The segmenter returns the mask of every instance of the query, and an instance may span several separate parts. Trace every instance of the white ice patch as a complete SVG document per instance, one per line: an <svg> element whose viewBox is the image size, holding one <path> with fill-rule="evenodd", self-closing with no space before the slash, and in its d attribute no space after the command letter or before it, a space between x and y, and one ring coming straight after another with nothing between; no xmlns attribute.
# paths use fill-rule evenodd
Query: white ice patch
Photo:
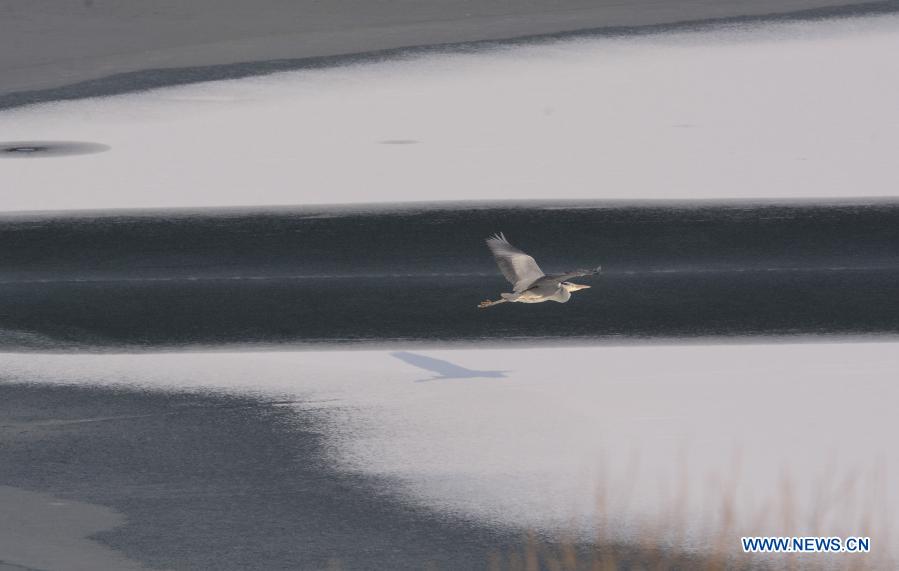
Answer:
<svg viewBox="0 0 899 571"><path fill-rule="evenodd" d="M626 536L655 525L681 532L703 547L723 529L732 508L734 533L748 535L869 535L885 546L888 515L899 513L899 480L891 476L899 467L899 452L896 448L899 352L891 343L619 347L529 349L409 350L424 359L397 358L388 351L353 351L123 355L0 355L3 378L50 382L199 389L210 388L278 395L323 418L327 449L335 467L394 481L398 499L443 512L501 525L553 533L564 531L594 533L597 525L607 521L606 532Z"/></svg>
<svg viewBox="0 0 899 571"><path fill-rule="evenodd" d="M86 140L111 145L111 152L87 156L4 161L0 169L0 210L260 205L460 199L575 198L779 198L896 196L899 180L895 151L899 146L899 17L881 17L781 24L640 37L585 39L461 54L431 55L393 61L162 89L130 95L0 111L0 132L5 140Z"/></svg>

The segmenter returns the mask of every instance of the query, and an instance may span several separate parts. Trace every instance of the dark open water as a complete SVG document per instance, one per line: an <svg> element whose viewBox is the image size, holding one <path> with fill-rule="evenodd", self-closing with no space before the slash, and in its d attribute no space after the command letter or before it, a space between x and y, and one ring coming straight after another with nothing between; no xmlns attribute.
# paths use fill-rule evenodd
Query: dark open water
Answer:
<svg viewBox="0 0 899 571"><path fill-rule="evenodd" d="M6 215L0 222L0 347L8 349L68 350L121 350L351 342L512 340L538 342L570 337L582 342L626 342L648 338L669 339L782 335L846 335L897 334L899 325L899 202L817 204L679 203L566 203L510 205L468 204L358 208L317 208ZM602 264L606 271L567 304L503 305L480 311L476 303L509 290L482 241L497 230L535 257L547 273Z"/></svg>
<svg viewBox="0 0 899 571"><path fill-rule="evenodd" d="M231 395L24 384L0 370L0 483L111 507L127 515L127 524L92 537L155 569L227 570L400 569L485 569L490 552L518 545L519 535L476 525L457 517L443 516L394 501L390 482L337 471L326 458L319 413L300 413L272 399Z"/></svg>

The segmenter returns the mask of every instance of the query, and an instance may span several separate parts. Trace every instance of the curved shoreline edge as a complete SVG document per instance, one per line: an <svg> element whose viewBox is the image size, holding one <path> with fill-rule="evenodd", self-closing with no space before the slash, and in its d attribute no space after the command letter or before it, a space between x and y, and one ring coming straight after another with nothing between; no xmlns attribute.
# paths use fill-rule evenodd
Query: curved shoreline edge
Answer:
<svg viewBox="0 0 899 571"><path fill-rule="evenodd" d="M0 424L13 428L0 437L0 503L16 512L6 526L0 524L0 571L4 561L46 570L138 569L325 569L330 561L339 561L343 568L421 569L429 559L448 569L452 561L472 570L486 564L488 550L513 545L514 534L402 503L391 495L390 482L342 471L329 461L322 438L324 413L311 404L285 402L266 396L190 390L151 390L137 386L108 387L55 385L46 378L29 383L12 372L0 376ZM41 532L23 538L22 524Z"/></svg>
<svg viewBox="0 0 899 571"><path fill-rule="evenodd" d="M93 539L94 535L118 528L125 524L125 518L119 513L105 506L60 498L52 494L36 492L17 487L0 484L0 504L4 509L4 517L0 522L0 570L29 570L33 571L70 569L81 570L105 568L126 571L136 571L146 568ZM7 421L6 417L0 416L0 422Z"/></svg>
<svg viewBox="0 0 899 571"><path fill-rule="evenodd" d="M409 38L405 40L402 33L375 33L368 40L355 38L357 31L345 29L327 33L333 38L322 40L328 47L316 46L304 51L309 53L296 57L259 58L236 62L205 65L182 65L190 60L194 45L179 47L181 53L167 56L172 67L153 66L95 77L92 70L68 69L67 77L84 77L81 81L44 88L19 89L3 94L0 88L0 111L35 104L124 94L171 86L265 75L277 72L335 67L437 53L461 52L589 37L613 37L707 30L722 26L761 23L828 19L899 13L899 0L876 0L878 1L826 6L760 13L744 13L751 7L741 4L735 8L744 12L721 16L689 18L671 21L651 21L656 15L644 14L645 23L630 25L591 25L575 29L554 29L552 23L546 25L547 31L535 31L503 22L504 31L493 30L498 25L482 25L485 30L469 29L478 25L467 20L451 20L449 25L460 29L447 30L445 21L442 32L428 39L438 38L432 43L415 42L422 33L412 34L413 25L406 25ZM103 70L114 66L105 65L102 56L81 58ZM235 51L233 44L220 55L213 54L211 58L226 58ZM22 66L25 70L62 64L57 62ZM28 39L11 37L8 41L21 44ZM47 83L47 79L29 79L25 83ZM266 47L240 53L267 52ZM518 15L514 17L533 16L537 19L546 14ZM360 43L371 49L352 49ZM5 68L0 61L0 72L11 72Z"/></svg>

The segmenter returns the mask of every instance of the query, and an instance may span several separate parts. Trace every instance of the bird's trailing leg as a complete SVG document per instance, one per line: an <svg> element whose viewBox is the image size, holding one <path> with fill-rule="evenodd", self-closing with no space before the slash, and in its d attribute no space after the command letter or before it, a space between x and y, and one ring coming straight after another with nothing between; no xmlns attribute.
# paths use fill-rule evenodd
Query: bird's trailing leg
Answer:
<svg viewBox="0 0 899 571"><path fill-rule="evenodd" d="M480 308L485 308L498 304L503 303L509 301L506 299L500 299L495 301L487 300L483 301L477 306Z"/></svg>

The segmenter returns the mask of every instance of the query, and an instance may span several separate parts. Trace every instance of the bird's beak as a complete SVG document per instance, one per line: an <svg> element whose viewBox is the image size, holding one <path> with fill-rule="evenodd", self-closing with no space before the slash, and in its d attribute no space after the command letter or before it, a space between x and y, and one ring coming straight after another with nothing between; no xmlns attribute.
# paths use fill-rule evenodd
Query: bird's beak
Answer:
<svg viewBox="0 0 899 571"><path fill-rule="evenodd" d="M587 285L577 284L571 284L570 292L571 291L575 291L583 289L588 289L592 286Z"/></svg>

